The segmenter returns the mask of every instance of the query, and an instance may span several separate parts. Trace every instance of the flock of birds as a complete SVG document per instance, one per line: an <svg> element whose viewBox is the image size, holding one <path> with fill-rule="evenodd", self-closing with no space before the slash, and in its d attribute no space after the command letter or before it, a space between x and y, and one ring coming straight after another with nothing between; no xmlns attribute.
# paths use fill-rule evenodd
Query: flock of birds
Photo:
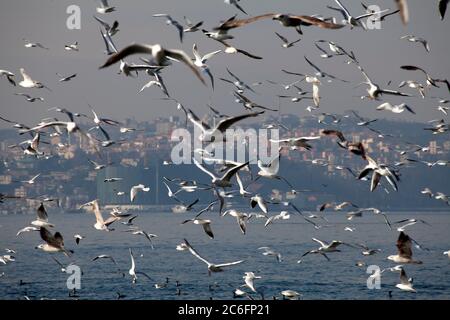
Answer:
<svg viewBox="0 0 450 320"><path fill-rule="evenodd" d="M397 191L401 165L419 161L407 158L401 163L391 165L380 163L368 154L362 143L347 140L343 132L335 129L324 129L316 136L302 137L288 137L273 141L281 146L270 164L258 161L258 171L255 178L249 162L240 163L216 158L206 150L196 150L202 159L219 166L218 170L203 165L194 157L194 165L211 179L208 183L163 177L168 196L176 202L178 212L191 212L199 200L189 204L179 198L183 192L212 192L215 200L181 224L191 223L201 226L207 236L213 240L213 219L201 217L207 212L217 211L221 217L230 216L235 219L241 232L246 235L247 223L252 219L265 219L265 228L279 220L288 220L293 212L317 229L324 227L320 221L328 222L323 212L328 209L340 211L347 207L355 209L347 212L347 219L351 220L368 213L380 216L390 230L398 224L397 254L386 257L397 265L380 271L376 276L386 271L400 272L400 282L395 286L401 290L415 292L412 280L406 276L404 265L423 263L413 258L413 245L421 251L425 248L405 233L406 228L417 223L428 223L414 218L391 222L386 213L377 208L361 208L349 201L324 203L316 214L303 212L292 202L280 202L249 191L249 185L260 179L267 181L280 180L294 193L299 192L279 171L282 148L293 150L310 150L314 141L326 137L337 140L337 146L368 163L358 174L350 170L357 179L368 181L370 191L374 191L379 185ZM219 54L241 54L250 59L263 59L247 51L233 46L230 41L236 39L230 32L268 18L277 21L284 27L296 29L298 37L291 40L277 32L282 48L291 49L301 40L301 36L309 28L327 29L331 32L343 28L366 28L363 18L383 21L398 14L404 24L410 23L407 0L393 1L399 8L393 12L389 9L374 12L363 4L364 13L354 17L340 0L334 0L337 6L328 8L342 15L343 21L318 15L299 15L271 13L240 19L236 15L222 22L210 31L203 28L203 21L191 22L186 16L183 24L167 14L154 14L153 17L165 19L166 24L176 29L180 42L184 42L187 33L201 32L207 37L221 44L223 48L203 55L196 43L192 45L192 56L181 50L167 48L160 44L133 44L118 50L112 38L119 32L119 22L108 23L104 18L93 16L99 23L100 35L105 47L105 54L109 56L100 68L107 68L119 62L119 75L136 76L144 73L152 79L142 87L139 93L153 86L159 87L168 100L176 101L177 109L185 114L186 121L201 130L201 142L212 142L240 121L278 110L254 102L248 96L254 92L254 84L247 83L227 68L227 76L219 79L233 88L233 95L246 112L233 116L226 115L212 106L208 106L215 118L214 125L210 125L170 95L162 76L163 70L178 62L185 64L196 79L213 90L215 86L214 76L208 64L211 59L218 59ZM41 159L47 156L40 148L42 137L67 136L69 145L71 134L85 137L100 160L89 160L95 170L102 170L111 164L102 161L102 149L127 140L112 140L106 128L118 128L123 135L137 129L123 127L121 122L99 116L91 106L92 117L57 107L49 110L61 113L68 119L47 118L32 127L1 117L5 121L13 125L20 135L28 134L31 138L14 146L23 150L24 155ZM395 113L416 112L405 103L398 105L380 101L386 96L413 97L407 93L382 87L374 82L359 63L356 54L331 41L319 40L314 43L323 59L343 57L360 72L364 80L361 85L367 85L367 96L361 97L382 102L376 109ZM310 98L314 105L307 108L310 113L320 108L320 86L323 80L349 82L323 71L306 56L305 61L315 72L306 74L282 70L297 80L281 85L285 90L298 89L298 96L283 95L279 98L289 98L293 103ZM17 236L30 231L38 232L44 242L36 247L47 253L61 252L70 258L75 252L66 248L62 233L50 231L56 227L50 223L44 204L57 198L38 198L37 219L17 232ZM99 231L114 232L113 224L121 223L129 228L124 231L147 238L153 249L153 239L159 237L135 225L136 216L115 208L107 219L103 217L100 202L96 199L80 206L93 212L95 216L94 228ZM297 262L301 263L306 256L317 254L330 261L329 254L339 252L342 244L362 251L362 256L377 255L381 250L371 248L364 244L353 244L335 240L328 242L313 238L319 247L305 252ZM429 90L445 86L450 91L449 80L433 77L420 67L405 64L401 69L421 72L425 84L408 79L399 85L416 90L424 100ZM188 252L205 265L209 275L245 262L241 260L222 263L214 263L197 251L186 238L175 249ZM15 73L0 69L0 73L11 85L27 89L44 89L53 92L46 84L36 80L21 67L22 80L17 83ZM262 277L250 271L243 275L243 285L234 290L234 296L253 299L258 290L253 281ZM227 198L240 197L248 200L250 208L259 212L247 213L234 209L225 210ZM141 275L151 280L146 273L137 270L135 258L130 247L130 266L128 274L134 284ZM450 128L444 120L433 121L429 129L434 134L445 134ZM116 7L109 5L107 0L102 0L96 12L104 17L115 11ZM441 192L434 193L427 187L421 193L450 205L448 196ZM150 187L138 183L129 192L131 203L140 192L150 192ZM402 39L422 45L429 53L430 47L426 40L412 35L405 35ZM31 91L14 93L32 103L38 101L43 102L45 98L32 95ZM262 255L275 257L277 261L282 261L282 255L269 247L260 247ZM13 263L15 250L7 249L7 254L0 256L0 264ZM297 299L302 295L294 290L283 290L280 296L290 299ZM249 15L238 0L224 0L244 15ZM26 48L50 49L40 43L24 39ZM441 19L444 19L448 0L439 0L438 6ZM447 116L449 99L440 98L439 110ZM369 127L374 120L363 119L356 112L357 125ZM65 75L57 74L60 82L71 82L78 74ZM329 117L337 124L341 120L337 115L322 113L319 122ZM64 49L75 53L80 50L78 42L65 45ZM312 87L311 97L297 85L303 81ZM139 64L126 61L131 55L143 55ZM426 147L412 145L408 152L427 152ZM431 167L435 165L448 166L449 161L440 160L425 164ZM78 120L81 116L93 124L86 130ZM97 256L92 260L107 259L117 265L112 256L105 254ZM77 245L82 245L84 236L76 233L73 237ZM0 201L21 198L11 195L1 194ZM22 183L33 185L39 178L39 174ZM124 178L108 177L103 182L111 183ZM167 283L155 284L156 289L164 287ZM281 123L266 126L284 128ZM277 208L283 209L277 214L269 215ZM353 232L353 227L346 227L346 231ZM67 268L55 259L62 269ZM450 250L443 253L450 258ZM209 84L204 78L205 74L209 79ZM239 189L233 189L236 182Z"/></svg>

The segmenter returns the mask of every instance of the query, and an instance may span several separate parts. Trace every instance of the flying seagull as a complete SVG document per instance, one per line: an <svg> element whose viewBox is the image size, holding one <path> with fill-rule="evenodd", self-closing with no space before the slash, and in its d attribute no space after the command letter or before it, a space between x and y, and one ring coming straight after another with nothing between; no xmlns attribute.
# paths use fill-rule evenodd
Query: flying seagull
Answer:
<svg viewBox="0 0 450 320"><path fill-rule="evenodd" d="M412 239L406 234L402 231L401 231L398 238L396 246L397 246L398 252L396 255L391 255L386 258L397 263L405 264L409 263L414 264L422 264L422 262L420 261L413 260L412 245Z"/></svg>
<svg viewBox="0 0 450 320"><path fill-rule="evenodd" d="M113 54L100 68L104 68L109 66L130 55L137 54L149 54L153 57L151 61L152 65L162 66L166 66L168 63L170 58L180 61L184 63L193 71L196 76L202 83L206 85L205 82L200 73L196 68L190 57L182 50L170 49L165 49L159 44L152 45L148 44L133 44L126 47L117 53Z"/></svg>
<svg viewBox="0 0 450 320"><path fill-rule="evenodd" d="M54 235L44 227L40 227L40 234L41 238L46 242L37 246L36 249L40 249L46 252L52 252L50 253L59 252L63 252L66 256L70 256L73 252L68 250L64 248L64 243L62 235L58 232L57 231Z"/></svg>
<svg viewBox="0 0 450 320"><path fill-rule="evenodd" d="M153 17L162 17L166 18L166 24L169 25L173 25L178 31L181 44L183 41L184 28L179 22L175 20L168 14L153 14Z"/></svg>
<svg viewBox="0 0 450 320"><path fill-rule="evenodd" d="M236 265L241 263L245 260L241 260L229 263L215 264L208 261L197 253L197 252L189 243L185 238L184 241L180 246L184 249L182 250L189 250L191 254L206 264L207 264L208 271L208 275L211 275L212 272L220 272L224 271L223 267L226 267Z"/></svg>

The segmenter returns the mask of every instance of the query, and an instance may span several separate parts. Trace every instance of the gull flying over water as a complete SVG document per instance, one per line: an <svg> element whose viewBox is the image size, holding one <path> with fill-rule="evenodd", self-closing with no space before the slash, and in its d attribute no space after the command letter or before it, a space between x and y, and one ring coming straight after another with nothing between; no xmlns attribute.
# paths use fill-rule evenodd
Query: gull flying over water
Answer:
<svg viewBox="0 0 450 320"><path fill-rule="evenodd" d="M389 10L384 10L377 12L371 12L373 11L357 16L358 17L353 17L350 13L345 7L339 0L334 1L338 4L339 8L331 7L332 6L327 6L327 8L338 11L342 14L345 20L343 22L350 25L351 29L352 28L356 26L362 27L363 29L367 29L363 23L359 20L366 18L386 12Z"/></svg>
<svg viewBox="0 0 450 320"><path fill-rule="evenodd" d="M291 42L289 41L288 40L288 39L276 32L274 33L280 38L283 43L282 42L282 47L287 49L288 48L292 47L302 39L300 38L296 40Z"/></svg>
<svg viewBox="0 0 450 320"><path fill-rule="evenodd" d="M212 231L211 224L211 220L194 218L195 219L191 219L183 221L182 224L185 224L191 222L195 224L200 225L202 226L205 233L212 239L214 239L214 235Z"/></svg>
<svg viewBox="0 0 450 320"><path fill-rule="evenodd" d="M209 175L212 179L211 181L212 185L219 187L231 187L232 185L230 181L233 176L241 169L249 164L249 162L244 163L240 165L233 167L229 169L220 177L217 176L203 167L194 157L193 161L195 165L205 173Z"/></svg>
<svg viewBox="0 0 450 320"><path fill-rule="evenodd" d="M28 94L24 93L13 93L16 95L25 97L25 99L29 102L35 102L37 100L43 102L44 100L44 98L42 97L33 97Z"/></svg>
<svg viewBox="0 0 450 320"><path fill-rule="evenodd" d="M73 252L68 250L64 248L64 243L62 235L58 232L54 234L53 234L48 230L44 227L40 227L40 234L41 238L46 242L37 246L36 249L40 249L46 252L54 253L57 252L63 252L66 256L70 256Z"/></svg>
<svg viewBox="0 0 450 320"><path fill-rule="evenodd" d="M408 264L406 263L417 264L422 264L422 261L419 261L413 260L412 245L412 239L406 234L402 231L401 231L398 238L396 246L397 246L398 252L396 255L391 255L387 257L387 259L396 262L394 263Z"/></svg>
<svg viewBox="0 0 450 320"><path fill-rule="evenodd" d="M207 61L215 55L221 52L221 50L217 50L209 53L202 56L199 54L197 46L194 42L192 51L195 58L194 64L202 70L202 72L206 73L210 78L212 86L213 91L214 89L214 79L209 68L206 64Z"/></svg>
<svg viewBox="0 0 450 320"><path fill-rule="evenodd" d="M212 263L207 260L198 254L198 253L189 243L185 238L184 241L181 245L181 247L185 250L189 250L191 254L206 264L207 264L208 271L208 275L211 275L212 272L221 272L225 270L223 268L230 266L236 265L241 263L245 261L244 260L234 261L234 262L218 264Z"/></svg>
<svg viewBox="0 0 450 320"><path fill-rule="evenodd" d="M130 192L130 201L133 202L138 192L146 192L150 191L150 188L148 187L146 187L142 184L138 184L138 185L131 187Z"/></svg>
<svg viewBox="0 0 450 320"><path fill-rule="evenodd" d="M417 37L413 35L407 35L403 36L399 39L405 39L410 42L417 42L422 44L428 53L429 51L430 53L430 47L428 43L425 39L418 37Z"/></svg>
<svg viewBox="0 0 450 320"><path fill-rule="evenodd" d="M33 80L25 71L24 68L20 68L20 72L23 78L23 80L18 83L19 85L20 86L26 88L45 88L50 91L52 91L50 89L40 82L38 81Z"/></svg>
<svg viewBox="0 0 450 320"><path fill-rule="evenodd" d="M91 207L95 215L96 219L96 224L95 222L94 227L96 230L105 231L110 231L115 230L108 227L113 223L118 220L118 218L114 216L109 217L107 220L104 220L100 210L98 201L97 199L80 206L80 208L85 208L83 207L89 206Z"/></svg>
<svg viewBox="0 0 450 320"><path fill-rule="evenodd" d="M407 105L408 104L403 103L399 105L392 105L391 103L387 102L378 106L378 107L375 109L380 111L383 110L390 111L390 112L399 114L400 113L404 112L405 110L413 114L416 114L412 108Z"/></svg>
<svg viewBox="0 0 450 320"><path fill-rule="evenodd" d="M49 223L48 222L48 215L43 204L44 203L41 203L38 208L37 211L37 219L31 222L31 225L38 227L54 227L54 225Z"/></svg>
<svg viewBox="0 0 450 320"><path fill-rule="evenodd" d="M401 290L411 292L416 292L416 291L413 287L413 280L412 278L408 278L404 269L402 268L401 267L400 278L400 283L395 285L397 286L396 287Z"/></svg>

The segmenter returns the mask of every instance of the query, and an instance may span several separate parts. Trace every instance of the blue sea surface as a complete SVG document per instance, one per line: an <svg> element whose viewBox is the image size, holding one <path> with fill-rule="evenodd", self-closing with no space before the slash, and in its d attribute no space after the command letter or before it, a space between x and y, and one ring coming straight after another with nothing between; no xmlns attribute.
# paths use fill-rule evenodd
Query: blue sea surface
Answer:
<svg viewBox="0 0 450 320"><path fill-rule="evenodd" d="M243 273L251 271L263 278L254 280L255 287L259 293L253 293L249 288L241 287L256 299L266 299L281 298L280 291L290 289L301 293L303 299L389 299L388 292L392 290L392 299L450 299L450 259L442 253L450 249L450 212L388 213L391 222L409 218L425 219L431 226L418 223L406 229L406 233L420 243L426 250L413 249L415 259L424 261L422 265L405 265L407 276L413 278L417 293L404 292L394 287L399 281L399 272L385 271L381 277L381 289L371 289L367 288L367 266L378 265L381 269L394 266L386 257L396 253L397 231L388 229L381 216L366 213L361 217L348 221L343 213L325 213L330 226L317 230L298 215L292 214L289 220L277 221L266 228L263 219L252 219L247 223L247 235L241 233L235 219L229 216L219 217L218 213L205 213L204 217L212 220L213 239L209 239L200 226L189 223L181 225L182 221L191 218L192 214L175 214L167 212L141 212L134 223L145 231L159 235L154 240L154 251L146 238L123 231L129 228L116 222L112 232L104 232L93 229L94 215L89 213L73 214L49 214L49 220L64 237L66 249L74 250L73 257L67 258L62 253L50 254L34 248L42 242L38 232L24 233L17 237L16 232L34 220L34 215L9 215L0 217L0 255L6 254L4 248L16 249L15 262L0 266L0 299L23 299L25 295L31 299L71 299L66 283L69 275L63 272L51 256L55 257L65 265L72 262L82 269L81 288L76 293L79 299L116 299L118 293L129 299L233 299L233 290L244 284ZM317 248L318 244L310 239L314 237L326 241L339 240L349 243L363 243L382 252L371 256L363 256L360 249L344 246L340 246L341 252L329 253L330 262L320 255L307 255L300 264L296 263L306 251ZM246 260L241 264L227 268L224 272L208 275L206 264L196 258L187 251L177 251L175 247L185 239L203 256L212 262L217 263ZM151 281L139 273L137 283L133 284L128 273L130 266L129 247L133 250L136 261L136 270L151 276ZM262 255L261 246L268 246L282 254L282 261L278 263L275 257ZM91 261L96 256L102 254L112 255L124 276L110 260ZM76 245L74 234L81 234L86 238ZM167 286L161 289L154 288L156 283L164 283L169 278ZM354 226L355 232L344 231L345 226ZM357 261L364 261L366 266L359 267L355 265Z"/></svg>

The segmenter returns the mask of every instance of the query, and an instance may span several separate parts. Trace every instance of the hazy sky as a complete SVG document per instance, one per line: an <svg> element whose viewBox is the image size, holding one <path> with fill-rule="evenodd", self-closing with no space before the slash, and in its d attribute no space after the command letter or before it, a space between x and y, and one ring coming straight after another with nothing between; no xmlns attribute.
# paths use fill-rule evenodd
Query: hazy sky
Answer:
<svg viewBox="0 0 450 320"><path fill-rule="evenodd" d="M409 0L411 20L406 27L401 24L399 16L390 16L382 25L382 30L365 31L360 28L335 30L326 30L313 27L305 28L301 42L289 49L281 48L279 40L273 32L277 31L292 41L299 36L294 29L286 28L271 20L261 21L233 31L233 45L265 58L259 61L240 55L219 54L208 61L216 80L216 90L203 86L184 65L176 64L164 71L163 75L171 95L200 114L207 112L206 104L211 102L226 114L242 113L244 108L234 102L230 86L217 78L226 76L226 66L248 83L267 80L288 83L296 79L281 72L283 68L298 72L313 72L302 57L305 55L327 72L351 81L349 85L338 81L331 83L322 80L320 112L341 113L345 110L355 109L365 116L388 117L424 121L445 116L432 107L439 105L435 99L384 97L384 101L395 103L406 102L417 112L416 116L405 113L398 115L376 111L377 102L361 101L359 97L365 93L364 87L353 88L364 79L355 66L345 64L343 58L321 59L313 41L321 39L332 40L349 50L353 50L370 77L383 87L389 80L393 81L390 88L396 88L400 81L409 79L424 82L423 74L400 70L400 65L413 64L423 67L436 78L449 77L450 16L443 23L439 18L436 1ZM19 67L23 67L36 80L43 82L53 90L14 88L4 79L0 79L1 116L31 125L36 124L41 118L62 115L48 112L48 106L63 106L73 111L88 113L88 102L103 116L118 119L133 117L140 120L149 120L155 117L178 114L173 103L158 100L164 95L156 88L151 88L138 95L138 91L149 79L145 74L136 79L117 74L118 64L103 71L97 69L107 58L97 23L92 17L99 1L83 1L15 0L0 2L0 69L7 69L17 74L16 79L20 81ZM186 34L184 43L180 44L176 30L166 25L164 19L151 17L156 13L168 13L182 23L184 14L193 21L205 20L204 27L209 30L223 20L238 12L234 7L224 4L222 0L175 0L127 1L111 0L110 4L117 7L117 11L100 17L111 22L117 19L120 23L120 31L114 38L117 47L121 48L134 42L159 43L168 48L182 48L192 56L192 44L197 43L202 54L223 48L220 44L205 37L201 32ZM242 0L242 5L251 16L269 12L291 13L301 15L320 14L327 17L334 16L340 20L340 15L325 6L336 4L331 0L278 1ZM269 106L277 104L276 94L287 94L279 87L266 84L255 88L259 95L247 94L256 102ZM81 30L67 30L66 25L66 7L72 4L81 6ZM282 113L308 114L304 109L311 101L294 104L287 101L282 102ZM428 39L432 51L428 54L420 44L398 39L405 34L412 34ZM26 92L45 98L45 102L28 103L21 97L13 95L14 92ZM363 14L363 9L359 1L342 0L354 15ZM37 48L25 49L23 38L49 46L49 51ZM76 73L78 77L67 83L58 83L56 72L66 75ZM394 0L376 0L367 3L395 9ZM449 91L443 86L430 92L430 96L449 97ZM66 52L64 45L79 41L80 52ZM404 91L418 95L415 90L404 87ZM302 87L309 91L311 87L303 82ZM136 55L127 61L139 61Z"/></svg>

